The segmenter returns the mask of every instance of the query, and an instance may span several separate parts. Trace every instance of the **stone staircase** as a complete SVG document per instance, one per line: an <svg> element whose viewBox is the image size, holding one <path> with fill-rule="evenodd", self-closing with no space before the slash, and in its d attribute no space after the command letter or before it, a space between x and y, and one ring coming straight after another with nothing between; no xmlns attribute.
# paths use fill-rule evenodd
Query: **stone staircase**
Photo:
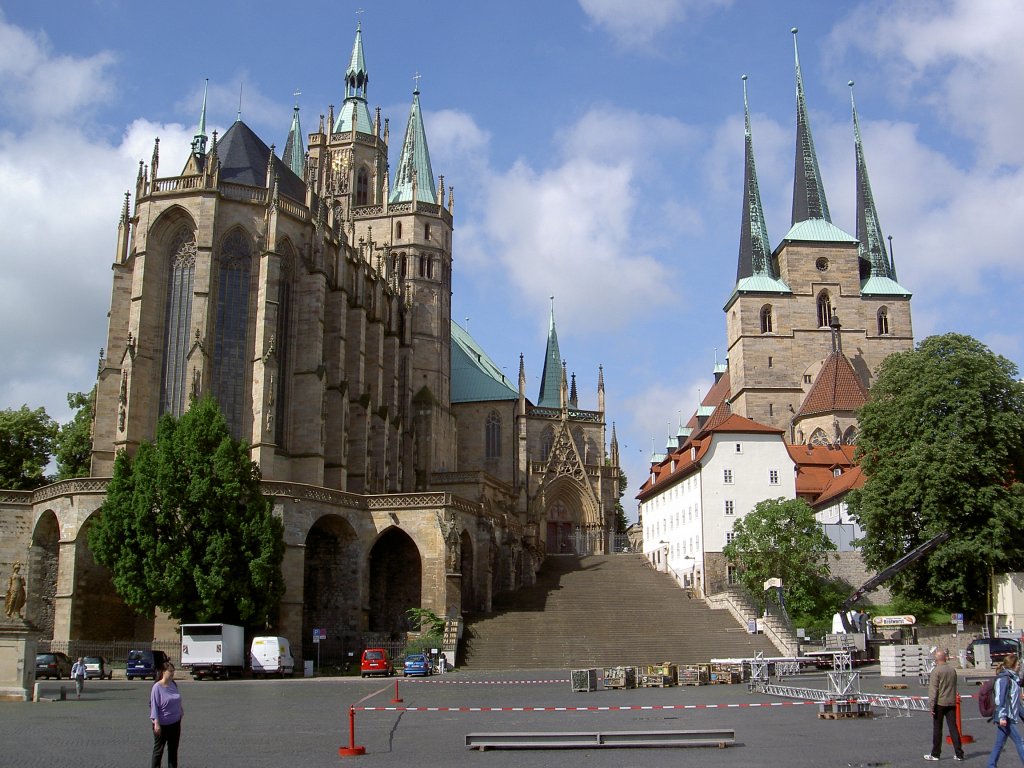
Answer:
<svg viewBox="0 0 1024 768"><path fill-rule="evenodd" d="M548 555L534 586L496 597L493 613L468 615L458 663L468 669L555 668L653 664L663 662L696 663L724 657L749 657L762 650L769 657L780 653L763 635L749 635L728 610L711 610L702 599L690 598L669 575L653 571L639 553L601 556Z"/></svg>

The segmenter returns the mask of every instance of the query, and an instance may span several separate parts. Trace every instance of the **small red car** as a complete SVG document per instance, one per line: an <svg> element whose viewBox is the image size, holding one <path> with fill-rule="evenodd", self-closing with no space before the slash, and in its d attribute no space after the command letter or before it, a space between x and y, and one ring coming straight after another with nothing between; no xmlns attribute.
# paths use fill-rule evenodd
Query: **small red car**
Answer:
<svg viewBox="0 0 1024 768"><path fill-rule="evenodd" d="M388 657L387 651L382 648L370 648L363 651L361 659L361 677L366 677L374 675L387 676L391 676L394 670Z"/></svg>

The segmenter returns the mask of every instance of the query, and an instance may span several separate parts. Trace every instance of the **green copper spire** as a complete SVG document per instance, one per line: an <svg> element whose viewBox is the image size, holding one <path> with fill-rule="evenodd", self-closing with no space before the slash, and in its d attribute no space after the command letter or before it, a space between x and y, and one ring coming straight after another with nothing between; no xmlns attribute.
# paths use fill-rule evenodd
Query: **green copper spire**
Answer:
<svg viewBox="0 0 1024 768"><path fill-rule="evenodd" d="M743 207L737 273L737 290L783 291L788 293L790 289L779 279L774 267L759 188L753 149L751 126L746 84L747 76L742 75L745 123L745 154Z"/></svg>
<svg viewBox="0 0 1024 768"><path fill-rule="evenodd" d="M419 97L418 85L413 94L413 99L399 161L395 174L394 185L389 199L390 203L413 201L414 180L416 188L416 200L438 204L437 196L422 119Z"/></svg>
<svg viewBox="0 0 1024 768"><path fill-rule="evenodd" d="M797 45L797 27L791 30L793 35L796 73L797 119L796 154L791 225L812 219L822 219L831 223L830 215L814 146L808 115Z"/></svg>
<svg viewBox="0 0 1024 768"><path fill-rule="evenodd" d="M297 103L293 109L293 118L282 156L285 163L298 177L303 178L305 165L305 154L299 115L300 108Z"/></svg>
<svg viewBox="0 0 1024 768"><path fill-rule="evenodd" d="M853 88L854 81L849 82L855 142L857 198L857 222L856 235L860 243L860 254L862 262L861 273L862 280L872 276L890 277L887 255L885 251L883 234L879 222L871 188L864 154Z"/></svg>
<svg viewBox="0 0 1024 768"><path fill-rule="evenodd" d="M548 337L538 403L538 407L545 408L561 408L560 390L562 371L562 367L554 316L554 299L552 295Z"/></svg>
<svg viewBox="0 0 1024 768"><path fill-rule="evenodd" d="M345 100L333 126L334 133L351 132L354 121L357 132L373 134L373 124L367 105L368 77L363 50L361 23L358 23L349 65L345 77Z"/></svg>
<svg viewBox="0 0 1024 768"><path fill-rule="evenodd" d="M857 197L856 201L857 215L856 237L859 242L861 289L862 295L910 295L908 291L898 284L891 256L887 254L867 171L853 90L854 82L849 81L854 129L856 166Z"/></svg>
<svg viewBox="0 0 1024 768"><path fill-rule="evenodd" d="M200 118L196 133L192 142L192 153L199 156L205 155L207 139L206 130L206 113L208 89L208 77L204 89L204 95Z"/></svg>

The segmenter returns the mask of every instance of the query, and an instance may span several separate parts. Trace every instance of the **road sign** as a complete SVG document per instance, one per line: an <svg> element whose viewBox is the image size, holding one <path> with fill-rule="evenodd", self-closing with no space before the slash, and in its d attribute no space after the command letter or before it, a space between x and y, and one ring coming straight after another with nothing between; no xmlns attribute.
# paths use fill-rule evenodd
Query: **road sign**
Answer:
<svg viewBox="0 0 1024 768"><path fill-rule="evenodd" d="M322 631L318 628L313 628L313 640L314 644L319 644L321 637L320 633Z"/></svg>
<svg viewBox="0 0 1024 768"><path fill-rule="evenodd" d="M950 623L962 624L964 620L964 616L963 613L951 613Z"/></svg>

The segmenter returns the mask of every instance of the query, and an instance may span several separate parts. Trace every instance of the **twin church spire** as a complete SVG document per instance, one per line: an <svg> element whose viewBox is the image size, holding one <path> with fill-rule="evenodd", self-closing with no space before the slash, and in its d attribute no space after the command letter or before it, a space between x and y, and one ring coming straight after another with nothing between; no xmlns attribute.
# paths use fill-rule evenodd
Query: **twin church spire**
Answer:
<svg viewBox="0 0 1024 768"><path fill-rule="evenodd" d="M857 204L857 238L851 238L832 224L811 130L797 44L797 29L793 27L796 83L796 144L791 229L784 240L809 240L859 242L862 293L910 295L897 281L891 255L887 256L868 177L851 83L856 162ZM745 153L743 207L736 292L790 293L790 289L780 278L768 237L756 172L745 75L743 81L745 128Z"/></svg>

